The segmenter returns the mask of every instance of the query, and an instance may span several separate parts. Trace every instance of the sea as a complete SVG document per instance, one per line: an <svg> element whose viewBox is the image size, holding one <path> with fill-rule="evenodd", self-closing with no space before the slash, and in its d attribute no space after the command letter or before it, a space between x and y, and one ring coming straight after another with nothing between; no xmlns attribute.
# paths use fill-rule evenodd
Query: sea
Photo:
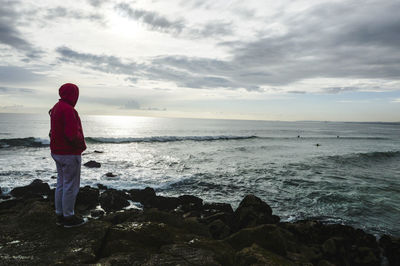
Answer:
<svg viewBox="0 0 400 266"><path fill-rule="evenodd" d="M269 204L282 221L294 221L306 219L314 219L329 223L340 223L362 229L376 236L387 234L400 237L400 123L370 123L311 121L290 122L139 117L129 116L86 116L81 117L88 148L82 156L82 163L93 160L101 163L101 168L89 168L82 166L81 186L102 184L112 188L123 189L153 187L159 195L174 196L189 194L203 198L207 202L226 202L236 208L245 195L254 194ZM3 193L8 193L12 188L29 184L35 179L40 179L55 187L56 168L49 151L49 116L45 114L10 114L0 113L0 186Z"/></svg>

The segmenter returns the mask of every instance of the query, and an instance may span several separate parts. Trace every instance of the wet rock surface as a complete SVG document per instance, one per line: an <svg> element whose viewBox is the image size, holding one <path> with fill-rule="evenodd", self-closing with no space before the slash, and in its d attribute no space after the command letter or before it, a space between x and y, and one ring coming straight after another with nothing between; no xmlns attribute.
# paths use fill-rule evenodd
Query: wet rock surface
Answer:
<svg viewBox="0 0 400 266"><path fill-rule="evenodd" d="M77 195L76 204L76 209L81 210L89 210L95 208L99 203L99 196L100 194L98 189L90 187L91 186L86 186L82 188L80 188L80 190Z"/></svg>
<svg viewBox="0 0 400 266"><path fill-rule="evenodd" d="M125 207L129 206L129 202L127 201L131 198L125 192L117 190L112 189L108 189L100 195L100 199L99 200L102 208L107 212L120 210Z"/></svg>
<svg viewBox="0 0 400 266"><path fill-rule="evenodd" d="M35 179L32 183L26 186L20 187L15 188L11 190L10 194L15 197L22 197L26 198L35 197L39 197L45 195L49 195L50 192L50 188L48 184L39 179Z"/></svg>
<svg viewBox="0 0 400 266"><path fill-rule="evenodd" d="M400 265L400 238L396 238L391 236L385 235L384 235L380 238L379 242L380 246L384 249L384 253L388 260L390 265Z"/></svg>
<svg viewBox="0 0 400 266"><path fill-rule="evenodd" d="M101 167L101 163L91 160L89 161L85 163L84 162L84 166L88 167L89 168L99 168Z"/></svg>
<svg viewBox="0 0 400 266"><path fill-rule="evenodd" d="M194 196L166 197L157 195L152 188L123 191L113 189L85 187L81 188L76 205L77 212L88 213L88 222L80 227L67 229L56 225L53 198L40 196L50 192L45 183L37 181L25 187L14 189L13 199L0 202L0 265L51 265L55 264L68 265L94 264L99 265L380 265L384 256L389 265L399 265L400 239L390 236L382 236L378 243L375 237L359 229L337 224L326 224L316 221L300 221L292 223L279 222L279 217L273 215L272 209L265 202L253 195L246 196L234 212L230 204L218 203L203 203L202 199ZM125 209L130 205L130 201L142 203L143 209Z"/></svg>

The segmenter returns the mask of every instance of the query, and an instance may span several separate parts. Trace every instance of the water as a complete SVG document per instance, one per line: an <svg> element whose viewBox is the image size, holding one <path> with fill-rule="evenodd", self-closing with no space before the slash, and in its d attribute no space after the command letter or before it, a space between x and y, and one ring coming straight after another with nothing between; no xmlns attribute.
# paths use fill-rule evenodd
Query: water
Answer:
<svg viewBox="0 0 400 266"><path fill-rule="evenodd" d="M100 169L82 168L82 185L94 186L98 183L121 189L154 187L159 194L173 196L188 194L199 196L207 201L231 203L235 208L246 194L252 193L266 201L283 220L290 221L308 218L351 225L377 235L387 233L400 237L400 123L279 122L186 119L102 116L81 116L88 147L83 156L83 162L94 160L103 163ZM0 186L5 193L14 187L29 184L33 179L40 178L54 187L56 181L50 177L56 176L55 165L51 158L48 145L49 117L45 115L0 114ZM117 177L106 177L107 172L115 173Z"/></svg>

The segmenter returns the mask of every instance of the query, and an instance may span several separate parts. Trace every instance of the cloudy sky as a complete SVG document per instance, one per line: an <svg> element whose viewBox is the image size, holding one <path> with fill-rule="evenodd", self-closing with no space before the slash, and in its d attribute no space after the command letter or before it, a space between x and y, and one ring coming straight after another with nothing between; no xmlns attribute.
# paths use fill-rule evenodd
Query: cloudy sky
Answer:
<svg viewBox="0 0 400 266"><path fill-rule="evenodd" d="M0 0L0 112L45 112L58 100L58 88L62 83L71 82L80 86L80 98L76 108L82 114L99 114L281 120L391 121L400 121L400 2L396 0L329 0L234 1L226 0L136 0L80 0L75 1L35 0Z"/></svg>

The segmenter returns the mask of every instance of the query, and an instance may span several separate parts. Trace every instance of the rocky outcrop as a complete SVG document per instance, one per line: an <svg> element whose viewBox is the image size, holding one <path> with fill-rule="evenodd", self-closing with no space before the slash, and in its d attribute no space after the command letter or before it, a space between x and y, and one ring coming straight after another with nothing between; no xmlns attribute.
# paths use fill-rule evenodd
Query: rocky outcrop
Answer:
<svg viewBox="0 0 400 266"><path fill-rule="evenodd" d="M94 208L99 205L99 196L100 194L98 189L90 187L91 186L84 186L86 187L80 188L76 201L76 209L81 210L89 210Z"/></svg>
<svg viewBox="0 0 400 266"><path fill-rule="evenodd" d="M111 172L108 172L104 175L107 177L111 177L110 178L118 176L116 175Z"/></svg>
<svg viewBox="0 0 400 266"><path fill-rule="evenodd" d="M271 224L278 223L280 219L278 216L272 215L272 210L270 206L259 198L253 195L247 195L241 202L238 207L234 213L234 224L233 229L236 231L243 228L256 226L262 224Z"/></svg>
<svg viewBox="0 0 400 266"><path fill-rule="evenodd" d="M156 196L155 190L153 188L147 187L146 188L142 190L140 189L132 189L128 191L130 194L133 201L139 202L144 205L153 198L157 197Z"/></svg>
<svg viewBox="0 0 400 266"><path fill-rule="evenodd" d="M10 194L15 197L31 198L32 197L40 197L45 195L48 196L50 192L50 188L48 184L39 179L35 179L32 183L26 186L20 187L15 188L11 190Z"/></svg>
<svg viewBox="0 0 400 266"><path fill-rule="evenodd" d="M121 210L121 209L130 205L128 201L130 198L126 192L113 189L108 189L101 194L99 199L101 206L106 212L115 211Z"/></svg>
<svg viewBox="0 0 400 266"><path fill-rule="evenodd" d="M2 265L43 265L66 264L73 265L89 263L96 261L105 236L110 224L106 222L98 220L91 221L84 226L69 231L61 227L56 226L54 210L50 202L46 200L29 199L27 200L12 200L16 202L13 207L5 209L0 209L0 260Z"/></svg>
<svg viewBox="0 0 400 266"><path fill-rule="evenodd" d="M89 161L85 163L84 162L84 166L88 167L89 168L99 168L101 167L101 163L91 160Z"/></svg>
<svg viewBox="0 0 400 266"><path fill-rule="evenodd" d="M383 236L378 243L374 237L359 229L337 224L326 224L316 221L300 221L292 223L279 223L279 217L273 215L272 210L269 205L253 195L246 196L234 212L229 204L215 203L203 203L202 199L189 195L178 197L158 196L152 188L121 191L115 189L82 187L77 200L77 210L88 214L89 221L81 227L69 229L56 226L53 202L51 197L25 197L23 192L17 199L0 202L0 264L11 265L85 264L108 265L321 265L380 265L382 260L381 253L385 255L390 265L399 265L399 239L389 236ZM142 203L143 209L122 209L129 205L129 200ZM44 183L36 181L33 187ZM104 210L99 208L99 203Z"/></svg>
<svg viewBox="0 0 400 266"><path fill-rule="evenodd" d="M391 236L385 235L384 235L380 238L379 243L379 245L383 248L384 252L384 254L387 258L389 262L390 265L400 265L400 238L396 238Z"/></svg>

